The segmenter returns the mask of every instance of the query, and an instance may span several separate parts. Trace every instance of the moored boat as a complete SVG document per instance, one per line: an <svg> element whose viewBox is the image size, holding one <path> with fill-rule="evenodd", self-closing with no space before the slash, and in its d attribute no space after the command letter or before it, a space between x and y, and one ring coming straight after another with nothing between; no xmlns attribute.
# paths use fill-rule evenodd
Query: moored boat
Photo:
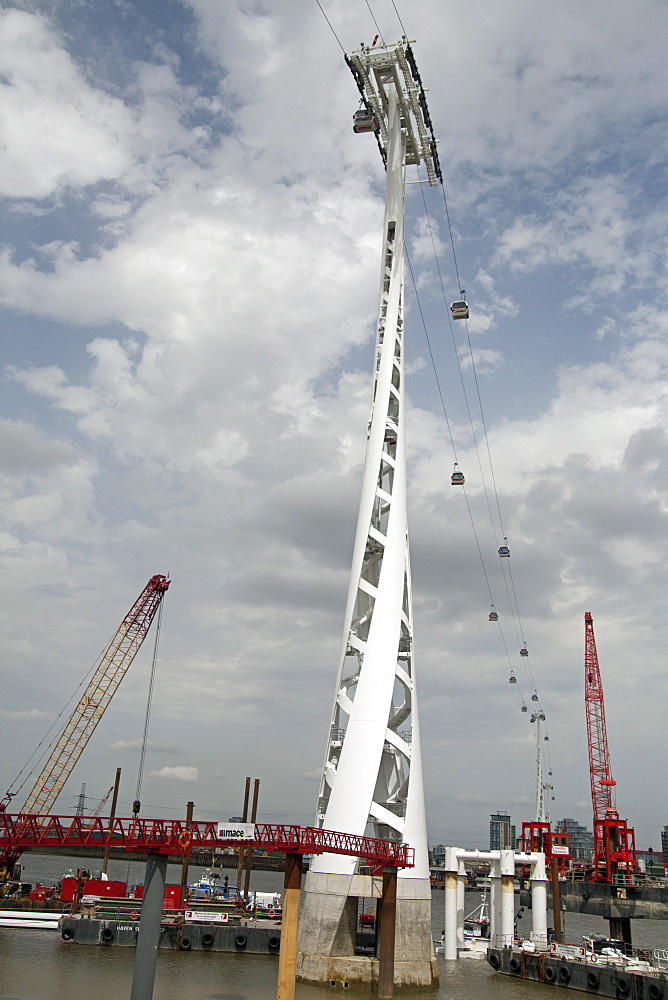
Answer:
<svg viewBox="0 0 668 1000"><path fill-rule="evenodd" d="M584 936L581 945L553 943L549 948L538 948L533 941L502 948L489 947L487 959L491 967L501 974L534 981L550 986L559 986L622 1000L668 1000L668 949L636 949L620 941L596 935Z"/></svg>

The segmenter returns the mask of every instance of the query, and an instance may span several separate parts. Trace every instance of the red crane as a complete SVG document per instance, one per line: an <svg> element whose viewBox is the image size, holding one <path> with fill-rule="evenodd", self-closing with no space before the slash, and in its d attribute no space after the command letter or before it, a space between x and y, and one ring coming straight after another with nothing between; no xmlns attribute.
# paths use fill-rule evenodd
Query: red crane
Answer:
<svg viewBox="0 0 668 1000"><path fill-rule="evenodd" d="M634 874L638 871L636 855L634 830L627 825L627 821L620 819L613 800L613 789L617 783L612 778L606 728L604 697L591 613L587 612L585 616L585 700L594 831L593 880L611 883L632 884Z"/></svg>

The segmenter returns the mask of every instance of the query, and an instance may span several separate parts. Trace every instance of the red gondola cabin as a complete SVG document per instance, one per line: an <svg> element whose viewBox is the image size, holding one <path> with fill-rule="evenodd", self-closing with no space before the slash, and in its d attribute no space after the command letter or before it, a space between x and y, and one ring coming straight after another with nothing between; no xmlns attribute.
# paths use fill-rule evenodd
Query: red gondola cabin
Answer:
<svg viewBox="0 0 668 1000"><path fill-rule="evenodd" d="M452 303L450 307L452 315L455 320L462 319L469 319L469 308L467 302L464 300L459 300Z"/></svg>
<svg viewBox="0 0 668 1000"><path fill-rule="evenodd" d="M353 116L353 130L355 133L374 132L378 131L378 123L374 114L365 109L358 109Z"/></svg>

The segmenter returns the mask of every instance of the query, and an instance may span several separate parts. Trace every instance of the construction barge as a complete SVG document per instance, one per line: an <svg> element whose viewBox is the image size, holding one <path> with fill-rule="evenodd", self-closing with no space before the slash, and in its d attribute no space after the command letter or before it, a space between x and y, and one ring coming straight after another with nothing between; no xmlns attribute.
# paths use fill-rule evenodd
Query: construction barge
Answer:
<svg viewBox="0 0 668 1000"><path fill-rule="evenodd" d="M281 932L280 925L265 923L214 921L211 914L186 911L183 916L163 916L158 948L185 951L203 951L279 955ZM139 931L139 923L131 919L106 919L71 916L62 916L57 927L63 941L86 945L136 947Z"/></svg>
<svg viewBox="0 0 668 1000"><path fill-rule="evenodd" d="M528 980L563 989L567 988L619 1000L668 1000L668 949L631 949L622 942L597 936L583 938L582 946L555 943L544 949L528 943L500 948L489 947L486 959L495 972L516 978Z"/></svg>

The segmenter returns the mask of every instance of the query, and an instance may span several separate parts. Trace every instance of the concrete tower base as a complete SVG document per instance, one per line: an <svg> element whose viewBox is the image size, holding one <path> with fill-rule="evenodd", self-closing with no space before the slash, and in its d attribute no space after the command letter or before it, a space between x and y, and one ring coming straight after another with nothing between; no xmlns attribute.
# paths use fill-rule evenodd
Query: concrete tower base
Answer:
<svg viewBox="0 0 668 1000"><path fill-rule="evenodd" d="M379 898L382 894L382 877L324 874L309 871L306 878L300 927L297 975L300 980L326 984L372 984L378 982L378 960L372 956L355 954L358 925L358 897ZM438 969L433 947L431 924L431 891L429 879L399 879L397 885L397 896L394 981L396 988L406 987L432 989L438 985Z"/></svg>

